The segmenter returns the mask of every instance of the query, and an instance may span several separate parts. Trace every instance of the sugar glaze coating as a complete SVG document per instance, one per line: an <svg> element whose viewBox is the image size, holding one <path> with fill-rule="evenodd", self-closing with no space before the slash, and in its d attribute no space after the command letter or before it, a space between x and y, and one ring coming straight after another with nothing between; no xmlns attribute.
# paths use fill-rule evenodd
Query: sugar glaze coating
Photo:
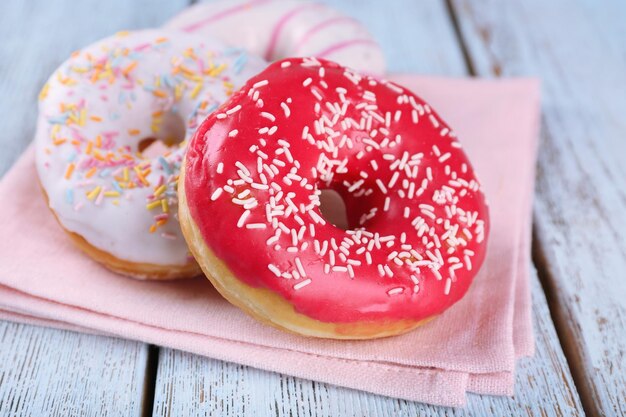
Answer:
<svg viewBox="0 0 626 417"><path fill-rule="evenodd" d="M489 224L487 206L474 172L453 131L426 102L397 84L360 75L332 62L311 58L297 58L276 62L251 80L201 125L190 143L185 165L185 190L188 209L208 248L243 282L252 287L269 289L291 303L297 312L323 322L342 322L426 319L447 309L464 295L484 260ZM349 230L343 230L327 222L320 211L320 192L328 187L340 193L347 207Z"/></svg>
<svg viewBox="0 0 626 417"><path fill-rule="evenodd" d="M95 43L75 53L54 72L40 94L39 115L35 140L37 166L40 182L48 198L49 204L64 229L82 236L90 245L115 257L132 262L156 265L184 265L191 260L176 217L176 183L187 140L202 120L250 77L266 66L263 61L226 46L219 41L174 31L158 30L145 30L134 32L123 32ZM183 140L161 155L148 156L139 152L139 145L144 138L157 138L166 142Z"/></svg>

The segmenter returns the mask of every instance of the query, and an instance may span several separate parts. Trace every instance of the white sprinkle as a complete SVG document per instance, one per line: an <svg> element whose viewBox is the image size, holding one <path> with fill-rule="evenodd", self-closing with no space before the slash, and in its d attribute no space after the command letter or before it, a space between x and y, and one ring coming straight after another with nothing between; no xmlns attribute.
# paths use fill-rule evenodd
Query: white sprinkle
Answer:
<svg viewBox="0 0 626 417"><path fill-rule="evenodd" d="M235 164L245 175L246 176L250 176L250 172L246 167L244 164L239 161L236 161Z"/></svg>
<svg viewBox="0 0 626 417"><path fill-rule="evenodd" d="M294 285L293 288L294 290L298 290L308 285L313 281L309 278Z"/></svg>
<svg viewBox="0 0 626 417"><path fill-rule="evenodd" d="M357 181L348 188L348 192L352 192L359 188L364 183L364 179L363 181L362 179Z"/></svg>
<svg viewBox="0 0 626 417"><path fill-rule="evenodd" d="M317 223L324 225L325 224L325 220L314 211L316 210L309 210L308 213L311 218Z"/></svg>
<svg viewBox="0 0 626 417"><path fill-rule="evenodd" d="M379 187L383 194L387 194L387 189L384 184L380 179L381 178L377 178L376 181L376 183Z"/></svg>
<svg viewBox="0 0 626 417"><path fill-rule="evenodd" d="M276 266L272 264L268 264L268 269L272 272L278 277L282 276L280 271Z"/></svg>
<svg viewBox="0 0 626 417"><path fill-rule="evenodd" d="M390 296L400 294L404 292L404 288L402 287L397 287L392 289L391 289L387 291L387 294Z"/></svg>
<svg viewBox="0 0 626 417"><path fill-rule="evenodd" d="M444 294L447 295L450 293L451 286L452 282L451 278L448 277L446 280L444 291Z"/></svg>
<svg viewBox="0 0 626 417"><path fill-rule="evenodd" d="M387 274L389 277L393 277L394 275L392 271L388 265L384 265L384 269Z"/></svg>
<svg viewBox="0 0 626 417"><path fill-rule="evenodd" d="M300 259L297 256L295 259L295 263L297 268L299 272L302 277L306 277L306 273L304 269Z"/></svg>
<svg viewBox="0 0 626 417"><path fill-rule="evenodd" d="M335 254L333 250L330 250L328 251L329 255L329 262L331 266L334 265L335 265Z"/></svg>
<svg viewBox="0 0 626 417"><path fill-rule="evenodd" d="M315 96L318 101L321 101L323 98L321 94L319 93L315 87L312 87L311 89L311 93ZM319 112L319 103L316 103L315 107L315 111L318 112Z"/></svg>
<svg viewBox="0 0 626 417"><path fill-rule="evenodd" d="M273 114L266 112L260 112L261 116L266 118L273 122L275 121L275 116Z"/></svg>
<svg viewBox="0 0 626 417"><path fill-rule="evenodd" d="M286 68L290 66L291 64L291 62L290 61L286 61L281 63L281 68Z"/></svg>
<svg viewBox="0 0 626 417"><path fill-rule="evenodd" d="M249 202L243 205L244 209L252 209L258 206L258 202L253 198L252 198L248 200ZM253 200L251 201L249 201L249 200Z"/></svg>
<svg viewBox="0 0 626 417"><path fill-rule="evenodd" d="M415 192L415 183L413 182L411 182L409 187L408 198L412 200Z"/></svg>
<svg viewBox="0 0 626 417"><path fill-rule="evenodd" d="M289 108L286 103L282 102L281 101L281 106L284 112L285 116L285 117L289 117L291 113Z"/></svg>
<svg viewBox="0 0 626 417"><path fill-rule="evenodd" d="M240 105L238 105L234 107L233 108L226 111L226 114L229 115L233 114L240 110L243 107Z"/></svg>
<svg viewBox="0 0 626 417"><path fill-rule="evenodd" d="M222 174L223 173L223 169L224 165L222 162L219 162L216 171L218 174Z"/></svg>
<svg viewBox="0 0 626 417"><path fill-rule="evenodd" d="M246 228L249 229L264 229L266 228L266 224L262 223L249 223L251 224L246 224Z"/></svg>
<svg viewBox="0 0 626 417"><path fill-rule="evenodd" d="M470 271L472 270L472 265L470 256L466 255L465 254L464 259L465 265L467 270Z"/></svg>
<svg viewBox="0 0 626 417"><path fill-rule="evenodd" d="M219 188L218 188L212 193L211 197L211 201L213 201L217 200L222 193L223 191L221 187Z"/></svg>
<svg viewBox="0 0 626 417"><path fill-rule="evenodd" d="M237 227L242 228L245 223L246 218L249 216L250 212L251 211L246 209L240 217L237 223Z"/></svg>
<svg viewBox="0 0 626 417"><path fill-rule="evenodd" d="M236 129L234 129L229 132L228 137L233 137L237 136L238 132L238 130Z"/></svg>
<svg viewBox="0 0 626 417"><path fill-rule="evenodd" d="M437 280L442 280L443 277L442 277L440 273L436 268L432 267L432 263L430 268L432 272L435 276Z"/></svg>
<svg viewBox="0 0 626 417"><path fill-rule="evenodd" d="M306 87L311 84L313 80L312 79L311 77L308 77L303 83L302 85L305 87Z"/></svg>
<svg viewBox="0 0 626 417"><path fill-rule="evenodd" d="M397 170L392 176L392 177L388 185L389 188L392 188L395 184L399 176L399 172Z"/></svg>
<svg viewBox="0 0 626 417"><path fill-rule="evenodd" d="M350 277L350 278L354 278L355 276L355 275L352 265L348 264L347 269L348 269L348 273Z"/></svg>
<svg viewBox="0 0 626 417"><path fill-rule="evenodd" d="M269 84L268 80L263 80L254 84L252 88L255 89L261 87L262 87Z"/></svg>

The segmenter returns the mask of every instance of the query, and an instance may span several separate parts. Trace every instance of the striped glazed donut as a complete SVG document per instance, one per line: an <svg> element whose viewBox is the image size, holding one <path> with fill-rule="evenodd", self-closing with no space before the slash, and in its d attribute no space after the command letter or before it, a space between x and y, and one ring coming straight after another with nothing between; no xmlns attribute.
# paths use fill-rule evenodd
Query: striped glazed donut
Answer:
<svg viewBox="0 0 626 417"><path fill-rule="evenodd" d="M169 21L165 26L174 29L214 36L234 46L242 46L249 52L263 57L270 62L287 57L310 56L332 60L351 68L373 75L381 75L385 73L385 62L382 50L365 27L357 21L324 4L313 1L285 0L218 0L192 6L186 9Z"/></svg>

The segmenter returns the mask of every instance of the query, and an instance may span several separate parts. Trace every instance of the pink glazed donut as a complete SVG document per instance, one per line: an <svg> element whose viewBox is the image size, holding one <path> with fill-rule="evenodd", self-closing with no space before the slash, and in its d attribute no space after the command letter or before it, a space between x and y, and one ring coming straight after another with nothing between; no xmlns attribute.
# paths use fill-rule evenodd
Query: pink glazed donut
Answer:
<svg viewBox="0 0 626 417"><path fill-rule="evenodd" d="M357 21L324 4L315 1L283 0L218 0L192 6L184 10L168 22L164 27L215 37L233 46L239 46L269 61L298 56L312 56L328 59L362 72L373 75L381 75L385 73L385 62L382 50L365 27Z"/></svg>
<svg viewBox="0 0 626 417"><path fill-rule="evenodd" d="M367 339L404 333L441 314L464 296L485 258L489 225L488 207L470 163L453 131L427 103L400 85L362 75L328 61L311 58L294 58L276 62L250 80L200 125L190 142L181 170L178 192L181 228L191 250L209 280L225 298L260 321L301 335L343 339ZM345 230L325 220L320 194L327 188L336 191L345 202L348 224Z"/></svg>

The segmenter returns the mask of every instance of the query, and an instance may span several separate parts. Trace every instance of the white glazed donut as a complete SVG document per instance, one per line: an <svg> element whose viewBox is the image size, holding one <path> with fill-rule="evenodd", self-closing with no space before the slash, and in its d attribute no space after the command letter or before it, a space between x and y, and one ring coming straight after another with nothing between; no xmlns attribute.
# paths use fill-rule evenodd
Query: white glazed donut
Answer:
<svg viewBox="0 0 626 417"><path fill-rule="evenodd" d="M195 5L184 10L168 22L165 27L217 37L232 45L244 47L248 51L271 61L288 57L311 56L332 60L349 67L373 75L381 75L385 73L385 60L381 49L365 27L355 20L324 4L312 1L286 0L217 0Z"/></svg>
<svg viewBox="0 0 626 417"><path fill-rule="evenodd" d="M200 122L251 76L265 67L265 63L241 50L235 50L209 37L164 30L147 30L134 32L124 32L98 42L72 55L50 78L40 94L39 115L35 141L37 166L40 182L53 212L61 225L87 254L114 271L138 278L151 279L172 279L198 275L199 269L189 253L178 224L176 189L179 171L187 140ZM142 144L155 140L162 145L160 154L154 150L141 152Z"/></svg>

